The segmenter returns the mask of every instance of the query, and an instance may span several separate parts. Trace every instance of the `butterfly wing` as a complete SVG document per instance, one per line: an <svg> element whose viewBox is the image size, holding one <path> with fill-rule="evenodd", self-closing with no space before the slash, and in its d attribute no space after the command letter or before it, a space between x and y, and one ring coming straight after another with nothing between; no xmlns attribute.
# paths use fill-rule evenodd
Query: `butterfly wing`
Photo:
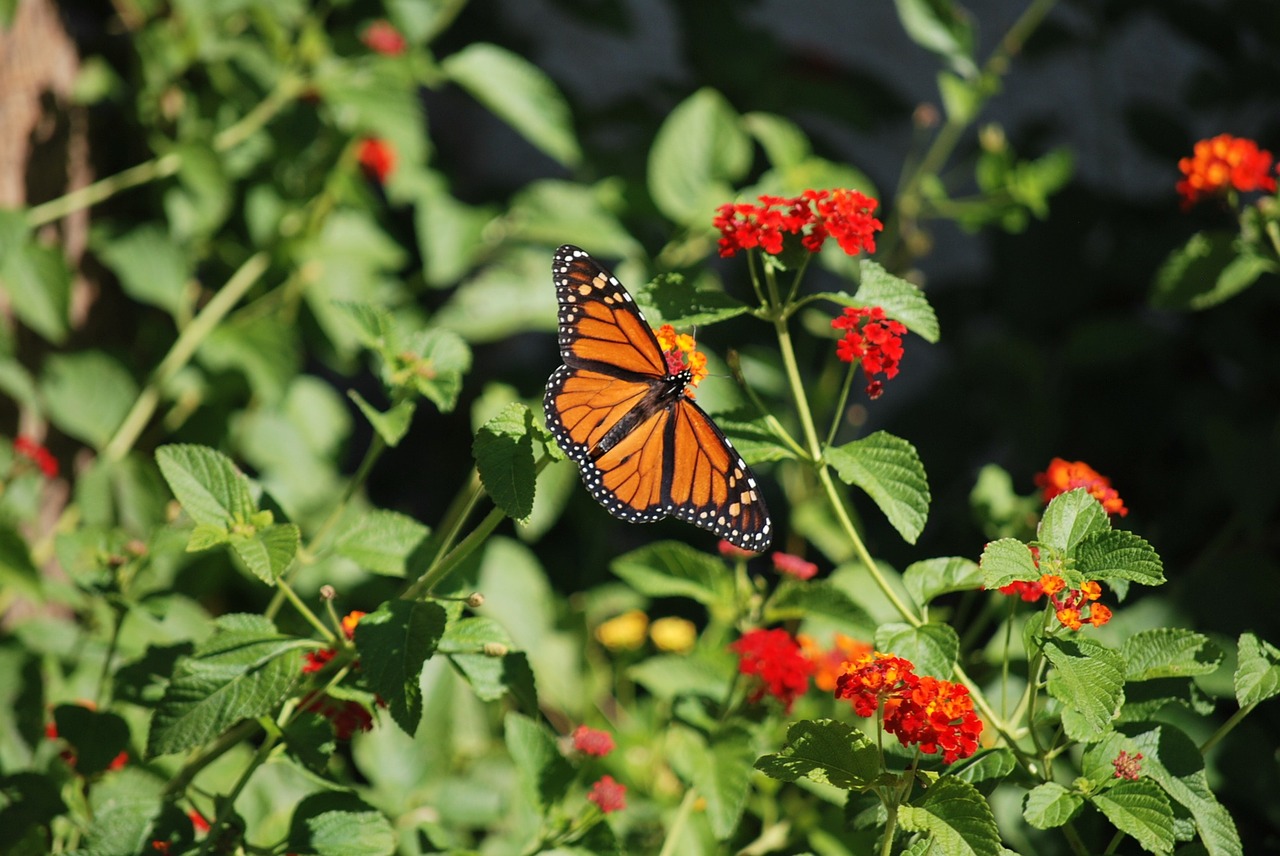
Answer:
<svg viewBox="0 0 1280 856"><path fill-rule="evenodd" d="M661 347L643 315L620 282L582 250L566 245L557 250L553 265L559 308L559 347L564 364L549 379L544 400L548 429L579 468L587 490L614 516L629 522L653 522L671 515L708 530L747 550L764 551L771 539L769 518L751 472L723 434L695 403L683 395L684 382L670 376Z"/></svg>

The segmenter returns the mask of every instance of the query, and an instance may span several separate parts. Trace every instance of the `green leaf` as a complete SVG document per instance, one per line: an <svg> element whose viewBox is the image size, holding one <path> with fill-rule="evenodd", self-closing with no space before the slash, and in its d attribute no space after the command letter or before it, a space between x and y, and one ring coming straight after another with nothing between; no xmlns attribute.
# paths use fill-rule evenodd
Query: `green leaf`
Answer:
<svg viewBox="0 0 1280 856"><path fill-rule="evenodd" d="M470 617L450 622L438 646L438 651L447 655L467 680L478 697L485 701L495 701L510 693L521 699L535 697L527 660L522 652L508 652L500 656L494 656L484 653L485 646L494 645L509 649L515 644L503 626L489 617ZM537 710L535 704L525 709Z"/></svg>
<svg viewBox="0 0 1280 856"><path fill-rule="evenodd" d="M97 254L116 275L125 293L135 300L148 305L159 307L175 317L182 313L187 302L187 287L193 276L191 256L175 242L165 229L157 224L146 224L116 238L100 241L101 246L96 248Z"/></svg>
<svg viewBox="0 0 1280 856"><path fill-rule="evenodd" d="M443 60L441 67L445 74L512 127L534 146L563 165L571 168L581 162L582 154L573 131L572 117L568 105L550 78L536 66L506 49L487 43L473 43Z"/></svg>
<svg viewBox="0 0 1280 856"><path fill-rule="evenodd" d="M1209 785L1203 757L1196 745L1185 733L1168 724L1145 724L1129 733L1138 751L1142 753L1141 776L1158 784L1170 798L1190 811L1203 844L1209 856L1242 856L1243 850L1239 835L1231 815L1217 799Z"/></svg>
<svg viewBox="0 0 1280 856"><path fill-rule="evenodd" d="M557 314L555 292L549 280L549 254L544 248L530 249L511 249L496 257L474 276L460 285L449 300L432 319L435 324L453 330L472 343L497 341L518 333L556 330ZM502 311L495 312L494 307L501 307Z"/></svg>
<svg viewBox="0 0 1280 856"><path fill-rule="evenodd" d="M1030 538L1036 521L1040 514L1041 503L1038 495L1020 496L1015 492L1010 474L1002 468L992 463L981 468L974 486L969 496L969 502L975 518L981 522L983 534L989 539L1012 538Z"/></svg>
<svg viewBox="0 0 1280 856"><path fill-rule="evenodd" d="M720 560L683 543L666 541L640 548L617 558L611 563L611 570L642 594L651 597L688 597L709 607L728 601L732 592L732 580L728 571Z"/></svg>
<svg viewBox="0 0 1280 856"><path fill-rule="evenodd" d="M256 511L248 480L229 458L213 449L204 446L179 444L163 446L156 450L156 459L162 473L172 492L189 516L198 524L227 528L234 524L247 522Z"/></svg>
<svg viewBox="0 0 1280 856"><path fill-rule="evenodd" d="M917 603L923 606L942 594L959 591L971 591L982 587L984 582L983 574L978 564L965 557L942 557L915 562L903 571L903 583Z"/></svg>
<svg viewBox="0 0 1280 856"><path fill-rule="evenodd" d="M1248 252L1242 245L1237 232L1196 232L1184 246L1171 252L1156 274L1149 298L1150 303L1157 308L1202 310L1218 304L1248 287L1263 273L1278 271L1274 261Z"/></svg>
<svg viewBox="0 0 1280 856"><path fill-rule="evenodd" d="M229 544L251 572L268 585L273 585L289 566L298 552L300 545L300 530L296 524L276 524L257 529L251 534L231 533Z"/></svg>
<svg viewBox="0 0 1280 856"><path fill-rule="evenodd" d="M891 652L910 661L915 664L917 673L945 679L952 674L959 648L959 639L955 630L949 625L933 623L924 624L917 627L903 623L888 623L880 626L875 633L875 648L880 651Z"/></svg>
<svg viewBox="0 0 1280 856"><path fill-rule="evenodd" d="M949 71L940 71L937 78L937 85L944 112L947 119L961 126L969 124L976 115L982 104L983 98L977 82L966 80Z"/></svg>
<svg viewBox="0 0 1280 856"><path fill-rule="evenodd" d="M129 725L119 714L94 710L80 704L61 704L54 709L53 716L59 737L69 743L75 753L75 767L78 774L88 777L105 770L120 753L128 748L130 737Z"/></svg>
<svg viewBox="0 0 1280 856"><path fill-rule="evenodd" d="M116 359L101 351L88 350L75 353L50 355L45 362L40 383L40 391L50 418L61 430L100 449L108 442L125 417L138 395L138 387L132 376Z"/></svg>
<svg viewBox="0 0 1280 856"><path fill-rule="evenodd" d="M957 777L972 784L991 781L1000 782L1017 767L1017 760L1011 750L1004 748L984 750L968 759L957 762L950 770Z"/></svg>
<svg viewBox="0 0 1280 856"><path fill-rule="evenodd" d="M1057 495L1046 507L1037 531L1037 540L1065 553L1071 551L1086 537L1107 532L1111 529L1107 514L1100 503L1085 489L1079 488Z"/></svg>
<svg viewBox="0 0 1280 856"><path fill-rule="evenodd" d="M933 850L948 854L972 854L976 856L1001 856L1005 852L1000 843L1000 835L991 809L986 800L974 786L957 778L948 776L939 779L929 786L919 804L903 806L899 811L899 822L905 831L927 833L933 841Z"/></svg>
<svg viewBox="0 0 1280 856"><path fill-rule="evenodd" d="M34 598L39 598L43 583L41 574L32 558L26 538L8 523L0 521L0 582L5 590L21 591Z"/></svg>
<svg viewBox="0 0 1280 856"><path fill-rule="evenodd" d="M301 665L297 650L310 642L279 635L270 621L260 616L230 613L217 619L213 635L197 646L191 656L181 658L152 720L148 746L148 755L174 753L205 744L239 720L270 713L285 699L299 674Z"/></svg>
<svg viewBox="0 0 1280 856"><path fill-rule="evenodd" d="M532 412L523 404L516 402L510 404L480 429L473 440L472 451L481 481L490 497L508 516L517 519L527 518L533 510L536 471L533 442L534 438Z"/></svg>
<svg viewBox="0 0 1280 856"><path fill-rule="evenodd" d="M418 357L419 361L412 374L413 386L419 394L431 401L443 413L451 412L456 405L458 396L461 390L463 375L470 369L472 357L470 349L459 335L450 330L435 328L415 333L407 338L406 347Z"/></svg>
<svg viewBox="0 0 1280 856"><path fill-rule="evenodd" d="M838 586L825 579L805 582L783 581L772 598L767 601L764 618L766 624L818 616L824 616L845 624L865 629L874 627L875 623L864 607L855 602Z"/></svg>
<svg viewBox="0 0 1280 856"><path fill-rule="evenodd" d="M756 755L749 731L740 726L730 726L713 735L709 741L692 729L683 727L672 729L666 736L671 741L669 757L678 773L689 782L706 801L705 811L713 833L718 840L729 840L738 826L751 788L752 770Z"/></svg>
<svg viewBox="0 0 1280 856"><path fill-rule="evenodd" d="M544 810L562 799L575 771L560 753L554 738L544 726L530 718L516 713L508 713L505 719L505 739L508 750L527 793L534 805Z"/></svg>
<svg viewBox="0 0 1280 856"><path fill-rule="evenodd" d="M980 558L979 566L983 574L984 585L987 590L995 590L1016 580L1038 580L1041 574L1027 545L1013 538L1005 538L990 542L986 545Z"/></svg>
<svg viewBox="0 0 1280 856"><path fill-rule="evenodd" d="M450 193L443 177L430 171L415 196L414 222L417 240L423 260L423 271L427 284L435 288L443 288L454 284L470 271L486 250L485 230L499 214L495 208L469 205L458 200Z"/></svg>
<svg viewBox="0 0 1280 856"><path fill-rule="evenodd" d="M1158 585L1165 582L1161 560L1149 543L1135 534L1122 530L1110 530L1103 532L1096 532L1081 541L1076 550L1076 568L1085 578L1105 582L1115 579L1128 580L1147 585Z"/></svg>
<svg viewBox="0 0 1280 856"><path fill-rule="evenodd" d="M58 345L67 338L72 272L61 250L24 241L9 251L0 261L0 286L7 294L14 313L20 321L47 341Z"/></svg>
<svg viewBox="0 0 1280 856"><path fill-rule="evenodd" d="M1237 700L1242 708L1253 706L1280 694L1280 649L1250 633L1245 633L1240 636L1238 643L1237 668L1234 674L1234 684Z"/></svg>
<svg viewBox="0 0 1280 856"><path fill-rule="evenodd" d="M388 576L405 577L407 560L423 543L430 531L427 527L407 515L385 509L374 509L349 517L335 538L333 546L334 552L353 561L365 570Z"/></svg>
<svg viewBox="0 0 1280 856"><path fill-rule="evenodd" d="M0 775L0 849L17 854L22 852L17 846L32 830L48 826L57 816L65 813L67 808L53 779L46 775L33 772L20 772L7 775Z"/></svg>
<svg viewBox="0 0 1280 856"><path fill-rule="evenodd" d="M752 112L742 116L742 123L745 130L760 143L771 165L775 168L799 167L813 154L810 142L802 129L792 121L776 114L757 112Z"/></svg>
<svg viewBox="0 0 1280 856"><path fill-rule="evenodd" d="M382 355L384 359L389 359L392 355L388 353L394 333L395 321L390 311L384 307L368 303L355 301L334 301L332 305L347 318L363 346Z"/></svg>
<svg viewBox="0 0 1280 856"><path fill-rule="evenodd" d="M326 791L311 794L298 803L292 815L286 849L292 852L315 854L319 856L389 856L397 851L396 833L388 818L353 793L337 791Z"/></svg>
<svg viewBox="0 0 1280 856"><path fill-rule="evenodd" d="M871 497L890 522L908 543L914 544L922 531L927 518L930 496L926 475L915 448L909 442L884 431L878 431L866 437L841 446L827 449L824 456L844 483L858 486Z"/></svg>
<svg viewBox="0 0 1280 856"><path fill-rule="evenodd" d="M860 791L870 787L880 774L879 753L874 743L862 732L850 725L832 720L801 721L789 725L786 744L780 753L764 755L756 763L755 767L772 778L787 782L793 782L803 777L821 783L852 791Z"/></svg>
<svg viewBox="0 0 1280 856"><path fill-rule="evenodd" d="M751 308L727 294L723 289L706 284L701 279L690 282L681 274L665 274L657 277L637 292L636 300L645 309L655 313L662 322L669 323L680 329L684 329L708 325L747 313Z"/></svg>
<svg viewBox="0 0 1280 856"><path fill-rule="evenodd" d="M1172 853L1175 844L1174 814L1168 797L1156 784L1146 779L1132 781L1121 781L1109 788L1090 797L1090 801L1120 831L1132 837L1146 850L1153 853Z"/></svg>
<svg viewBox="0 0 1280 856"><path fill-rule="evenodd" d="M512 200L507 216L512 225L513 237L534 244L556 246L567 242L587 248L598 258L635 258L643 252L643 248L615 214L627 207L626 187L619 180L610 180L588 185L565 181L544 179L532 182L519 191Z"/></svg>
<svg viewBox="0 0 1280 856"><path fill-rule="evenodd" d="M952 70L962 77L971 78L976 76L978 70L973 57L975 36L974 27L965 9L958 4L936 0L894 0L898 15L908 36L918 45L934 53L948 62Z"/></svg>
<svg viewBox="0 0 1280 856"><path fill-rule="evenodd" d="M295 328L278 317L251 310L238 313L217 326L201 344L197 353L198 361L212 372L238 372L244 375L251 389L264 403L273 404L279 401L301 367L301 354Z"/></svg>
<svg viewBox="0 0 1280 856"><path fill-rule="evenodd" d="M370 404L356 390L349 390L348 395L356 404L374 429L389 447L395 448L408 431L416 408L416 401L403 401L395 405L385 412L380 411Z"/></svg>
<svg viewBox="0 0 1280 856"><path fill-rule="evenodd" d="M84 836L83 847L79 852L96 856L135 856L152 848L147 836L163 809L162 795L164 780L155 774L139 767L130 766L103 777L89 792L87 815L93 818Z"/></svg>
<svg viewBox="0 0 1280 856"><path fill-rule="evenodd" d="M729 412L712 414L715 422L733 442L734 447L749 465L772 461L793 459L797 456L792 449L779 440L770 428L765 417L761 416L754 409L740 408Z"/></svg>
<svg viewBox="0 0 1280 856"><path fill-rule="evenodd" d="M1033 827L1044 830L1062 826L1074 817L1085 801L1077 794L1055 782L1046 782L1034 788L1025 795L1023 802L1023 817Z"/></svg>
<svg viewBox="0 0 1280 856"><path fill-rule="evenodd" d="M658 131L649 153L647 171L649 192L660 213L680 225L705 227L717 206L733 201L733 185L744 176L751 165L752 151L750 139L743 130L739 115L718 91L704 87L686 99L669 114Z"/></svg>
<svg viewBox="0 0 1280 856"><path fill-rule="evenodd" d="M225 220L230 212L232 203L232 185L225 172L223 160L206 141L180 143L171 151L180 157L180 165L176 183L169 186L164 195L164 208L174 236L182 240L212 235Z"/></svg>
<svg viewBox="0 0 1280 856"><path fill-rule="evenodd" d="M858 288L852 298L832 297L840 303L862 307L881 307L887 316L899 321L928 342L935 343L940 340L940 328L935 312L922 291L913 283L891 274L876 262L864 258L860 260L861 275Z"/></svg>
<svg viewBox="0 0 1280 856"><path fill-rule="evenodd" d="M699 696L719 701L726 698L734 672L734 664L726 657L700 654L696 651L689 655L664 654L650 657L627 669L628 677L649 691L654 697L667 701L682 696Z"/></svg>
<svg viewBox="0 0 1280 856"><path fill-rule="evenodd" d="M1126 637L1121 652L1125 665L1125 681L1143 681L1161 678L1182 677L1211 673L1217 669L1222 659L1222 653L1208 637L1192 631L1179 628L1152 628Z"/></svg>
<svg viewBox="0 0 1280 856"><path fill-rule="evenodd" d="M366 684L386 701L392 717L405 732L411 735L415 733L422 714L420 676L424 662L432 656L445 629L446 611L434 602L414 602L397 599L385 602L375 611L364 616L357 625L354 636Z"/></svg>
<svg viewBox="0 0 1280 856"><path fill-rule="evenodd" d="M1109 730L1124 701L1124 663L1119 653L1089 639L1079 638L1073 640L1047 639L1044 644L1044 653L1054 669L1049 673L1047 687L1049 694L1062 703L1065 708L1078 714L1082 722L1089 730L1088 735L1075 735L1077 739L1096 738Z"/></svg>

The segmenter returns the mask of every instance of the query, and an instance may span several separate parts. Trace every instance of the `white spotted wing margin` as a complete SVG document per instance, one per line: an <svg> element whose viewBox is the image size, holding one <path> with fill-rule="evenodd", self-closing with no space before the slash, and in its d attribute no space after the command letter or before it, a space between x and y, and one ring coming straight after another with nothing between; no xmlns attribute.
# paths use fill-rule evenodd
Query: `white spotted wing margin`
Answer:
<svg viewBox="0 0 1280 856"><path fill-rule="evenodd" d="M760 552L770 546L771 524L753 474L717 425L684 392L690 378L688 371L672 374L654 333L622 284L581 249L566 245L556 252L552 267L559 308L559 349L564 363L549 378L544 399L547 426L561 448L574 461L589 492L610 514L628 522L648 523L672 516L709 531L744 549Z"/></svg>

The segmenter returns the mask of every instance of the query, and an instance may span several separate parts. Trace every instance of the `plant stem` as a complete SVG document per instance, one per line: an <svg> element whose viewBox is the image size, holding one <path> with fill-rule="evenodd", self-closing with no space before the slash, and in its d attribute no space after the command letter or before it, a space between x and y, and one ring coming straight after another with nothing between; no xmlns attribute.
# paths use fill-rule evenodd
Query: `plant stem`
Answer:
<svg viewBox="0 0 1280 856"><path fill-rule="evenodd" d="M404 599L415 599L423 594L428 593L484 542L506 515L502 509L495 507L490 512L473 531L468 534L455 548L439 560L400 596Z"/></svg>
<svg viewBox="0 0 1280 856"><path fill-rule="evenodd" d="M1212 749L1244 719L1254 708L1256 704L1249 704L1240 708L1208 738L1199 748L1200 754L1204 757Z"/></svg>
<svg viewBox="0 0 1280 856"><path fill-rule="evenodd" d="M833 443L842 422L852 382L857 366L857 362L850 361L837 405L832 415L831 425L823 448L830 447Z"/></svg>
<svg viewBox="0 0 1280 856"><path fill-rule="evenodd" d="M167 795L181 794L200 771L219 758L233 747L252 735L262 727L258 721L250 719L242 721L219 736L214 743L198 756L185 764L173 778L169 781L164 790Z"/></svg>
<svg viewBox="0 0 1280 856"><path fill-rule="evenodd" d="M696 790L690 786L686 791L679 806L675 817L667 833L659 856L673 856L677 843L690 816L696 800Z"/></svg>
<svg viewBox="0 0 1280 856"><path fill-rule="evenodd" d="M268 758L273 751L279 739L279 729L270 729L251 761L242 773L231 790L219 800L215 818L198 852L198 856L204 856L218 839L220 833L232 811L234 803L253 774Z"/></svg>
<svg viewBox="0 0 1280 856"><path fill-rule="evenodd" d="M172 377L188 363L200 345L256 282L269 267L270 257L266 251L259 251L248 258L181 333L169 351L153 372L152 376L113 436L102 450L102 456L109 461L119 461L130 451L154 413L159 403L162 389Z"/></svg>

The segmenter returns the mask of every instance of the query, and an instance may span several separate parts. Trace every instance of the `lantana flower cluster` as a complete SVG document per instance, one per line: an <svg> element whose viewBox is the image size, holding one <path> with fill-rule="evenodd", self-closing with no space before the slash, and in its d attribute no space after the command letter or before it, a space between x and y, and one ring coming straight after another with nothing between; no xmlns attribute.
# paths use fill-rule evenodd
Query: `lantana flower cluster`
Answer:
<svg viewBox="0 0 1280 856"><path fill-rule="evenodd" d="M820 251L828 237L835 239L843 251L850 255L875 251L874 233L884 227L872 214L879 203L854 189L806 190L797 198L762 194L756 203L727 203L717 209L712 225L722 233L717 245L721 257L731 257L741 250L759 249L771 255L782 254L786 236L798 237L803 248L813 253Z"/></svg>
<svg viewBox="0 0 1280 856"><path fill-rule="evenodd" d="M846 666L846 672L837 679L836 697L850 699L858 716L870 717L880 710L883 730L896 736L903 746L916 745L925 754L936 754L941 751L945 764L968 757L976 751L983 726L974 709L972 698L964 685L914 673L914 665L908 660L879 652L871 652L861 656Z"/></svg>
<svg viewBox="0 0 1280 856"><path fill-rule="evenodd" d="M664 324L655 333L667 363L668 372L673 375L677 374L687 369L691 374L691 380L684 393L690 398L694 397L693 389L708 375L706 354L696 349L696 340L690 334L678 334L670 324Z"/></svg>
<svg viewBox="0 0 1280 856"><path fill-rule="evenodd" d="M739 655L739 672L757 679L747 699L754 703L769 695L779 700L788 713L797 698L807 692L810 676L815 670L814 664L804 653L799 643L784 628L750 630L729 647Z"/></svg>
<svg viewBox="0 0 1280 856"><path fill-rule="evenodd" d="M900 361L903 355L902 337L907 333L907 328L900 322L886 317L883 308L878 307L846 307L840 315L831 321L832 328L846 331L837 344L837 358L846 362L860 361L868 382L866 392L871 399L879 398L883 391L883 383L874 376L881 375L890 380L898 374Z"/></svg>
<svg viewBox="0 0 1280 856"><path fill-rule="evenodd" d="M1035 484L1043 490L1043 500L1046 504L1060 494L1078 488L1084 488L1101 503L1105 511L1111 515L1126 516L1128 511L1117 491L1111 485L1110 479L1100 474L1083 461L1069 461L1055 457L1050 463L1046 471L1034 477Z"/></svg>
<svg viewBox="0 0 1280 856"><path fill-rule="evenodd" d="M1253 140L1221 134L1212 138L1198 141L1193 148L1193 156L1179 160L1178 167L1184 177L1176 185L1184 210L1204 199L1224 194L1231 189L1242 192L1258 191L1273 192L1277 190L1277 181L1272 172L1272 155L1268 150L1262 149Z"/></svg>
<svg viewBox="0 0 1280 856"><path fill-rule="evenodd" d="M16 455L33 462L47 479L53 479L58 475L59 467L57 459L42 444L30 437L21 434L13 440L13 450Z"/></svg>

